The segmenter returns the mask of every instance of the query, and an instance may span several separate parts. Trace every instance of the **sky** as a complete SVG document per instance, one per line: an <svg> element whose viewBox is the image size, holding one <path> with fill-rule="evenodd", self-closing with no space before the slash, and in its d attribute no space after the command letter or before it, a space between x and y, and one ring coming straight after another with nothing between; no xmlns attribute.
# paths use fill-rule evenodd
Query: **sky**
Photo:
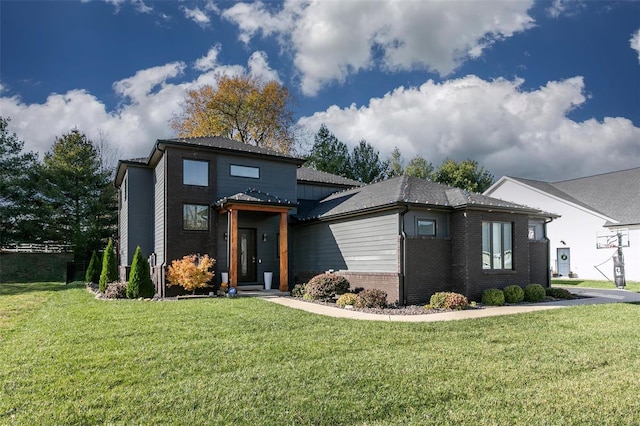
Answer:
<svg viewBox="0 0 640 426"><path fill-rule="evenodd" d="M274 2L102 0L84 1L0 1L0 116L12 118L8 129L25 142L25 149L42 155L50 150L56 139L76 128L120 158L146 157L157 139L176 137L168 122L180 110L186 91L207 84L215 85L217 75L249 74L267 80L277 80L292 92L302 155L313 144L313 137L322 123L351 148L364 138L386 159L397 146L406 162L418 154L437 166L445 159L473 159L497 178L504 175L549 181L557 181L640 166L640 1L462 1L315 0Z"/></svg>

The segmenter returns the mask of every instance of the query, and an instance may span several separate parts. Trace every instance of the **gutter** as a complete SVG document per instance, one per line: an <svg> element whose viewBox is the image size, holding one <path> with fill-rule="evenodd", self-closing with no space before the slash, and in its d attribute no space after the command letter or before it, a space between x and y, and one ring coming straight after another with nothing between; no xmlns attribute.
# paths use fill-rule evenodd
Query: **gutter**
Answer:
<svg viewBox="0 0 640 426"><path fill-rule="evenodd" d="M406 288L405 278L406 274L406 241L407 237L405 231L404 218L405 214L409 211L409 207L405 206L404 210L399 214L400 220L400 235L401 239L400 250L400 288L402 296L402 303L405 307L407 305Z"/></svg>

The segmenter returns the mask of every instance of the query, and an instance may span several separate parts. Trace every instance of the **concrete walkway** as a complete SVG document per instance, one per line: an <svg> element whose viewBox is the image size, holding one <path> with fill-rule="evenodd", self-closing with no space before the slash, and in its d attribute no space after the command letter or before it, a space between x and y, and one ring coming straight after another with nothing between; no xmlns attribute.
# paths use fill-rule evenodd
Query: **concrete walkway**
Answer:
<svg viewBox="0 0 640 426"><path fill-rule="evenodd" d="M581 299L565 300L535 304L525 304L513 306L491 307L484 307L476 309L419 315L388 315L367 313L307 302L297 299L275 295L262 294L257 296L265 300L295 309L298 309L317 314L339 318L347 318L361 320L411 322L426 322L447 321L488 317L523 313L583 305L614 303L640 303L640 294L626 290L579 288L567 286L556 286L565 288L574 294L585 297Z"/></svg>

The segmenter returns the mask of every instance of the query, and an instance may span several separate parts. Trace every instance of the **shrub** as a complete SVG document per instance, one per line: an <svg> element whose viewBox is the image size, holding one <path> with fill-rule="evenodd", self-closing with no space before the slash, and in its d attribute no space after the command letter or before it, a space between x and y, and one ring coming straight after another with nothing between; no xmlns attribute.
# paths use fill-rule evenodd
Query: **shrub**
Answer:
<svg viewBox="0 0 640 426"><path fill-rule="evenodd" d="M134 298L143 297L148 298L153 297L155 290L150 274L150 268L147 260L142 255L140 247L138 246L135 251L131 267L128 285L127 284L126 295L129 298Z"/></svg>
<svg viewBox="0 0 640 426"><path fill-rule="evenodd" d="M104 292L104 296L109 299L113 299L126 298L127 296L126 291L127 293L127 282L118 281L114 281L107 284L107 286Z"/></svg>
<svg viewBox="0 0 640 426"><path fill-rule="evenodd" d="M347 279L339 275L333 274L321 274L314 277L306 284L305 288L306 294L309 294L313 299L320 300L330 300L336 295L340 295L346 293L349 289L349 283Z"/></svg>
<svg viewBox="0 0 640 426"><path fill-rule="evenodd" d="M194 254L185 256L180 260L173 260L171 265L168 267L167 276L170 286L176 285L181 286L186 290L195 293L195 289L205 287L215 274L209 270L215 265L215 260L208 257L208 255L200 256Z"/></svg>
<svg viewBox="0 0 640 426"><path fill-rule="evenodd" d="M563 288L555 288L551 287L545 289L546 295L557 299L574 299L575 297L572 293L567 290Z"/></svg>
<svg viewBox="0 0 640 426"><path fill-rule="evenodd" d="M303 295L303 300L310 301L314 300L313 299L311 295L305 292Z"/></svg>
<svg viewBox="0 0 640 426"><path fill-rule="evenodd" d="M387 307L387 293L381 290L377 289L365 289L357 295L357 298L355 303L355 307L360 308L383 308Z"/></svg>
<svg viewBox="0 0 640 426"><path fill-rule="evenodd" d="M295 285L291 292L291 296L294 297L303 297L306 291L305 288L305 284L300 284L300 283Z"/></svg>
<svg viewBox="0 0 640 426"><path fill-rule="evenodd" d="M103 255L102 266L99 282L99 289L103 294L106 290L108 283L114 282L118 280L118 271L117 266L116 255L113 247L113 243L110 238Z"/></svg>
<svg viewBox="0 0 640 426"><path fill-rule="evenodd" d="M507 303L518 303L523 301L524 297L524 290L518 285L510 285L503 289L505 301Z"/></svg>
<svg viewBox="0 0 640 426"><path fill-rule="evenodd" d="M358 297L356 294L352 293L345 293L340 296L337 300L337 305L341 307L344 307L348 305L355 305L356 301Z"/></svg>
<svg viewBox="0 0 640 426"><path fill-rule="evenodd" d="M451 309L458 310L465 309L469 306L469 302L467 298L463 295L458 293L452 292L438 292L431 296L430 300L429 307L435 309Z"/></svg>
<svg viewBox="0 0 640 426"><path fill-rule="evenodd" d="M100 260L95 250L93 250L91 258L88 267L85 274L85 281L91 283L97 284L100 278L101 270Z"/></svg>
<svg viewBox="0 0 640 426"><path fill-rule="evenodd" d="M484 291L482 297L482 303L489 306L500 306L504 305L505 301L505 297L503 291L499 289L495 288L491 288Z"/></svg>
<svg viewBox="0 0 640 426"><path fill-rule="evenodd" d="M546 296L546 292L543 286L539 284L528 284L524 290L525 294L523 299L528 302L539 302L544 300Z"/></svg>

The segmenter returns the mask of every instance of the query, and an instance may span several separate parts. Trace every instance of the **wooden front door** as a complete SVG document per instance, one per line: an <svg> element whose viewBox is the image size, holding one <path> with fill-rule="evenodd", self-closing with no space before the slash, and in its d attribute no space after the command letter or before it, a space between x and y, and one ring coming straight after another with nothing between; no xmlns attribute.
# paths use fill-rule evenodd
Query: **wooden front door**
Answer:
<svg viewBox="0 0 640 426"><path fill-rule="evenodd" d="M238 228L238 247L237 254L238 276L238 283L256 282L257 280L256 230L247 228Z"/></svg>

